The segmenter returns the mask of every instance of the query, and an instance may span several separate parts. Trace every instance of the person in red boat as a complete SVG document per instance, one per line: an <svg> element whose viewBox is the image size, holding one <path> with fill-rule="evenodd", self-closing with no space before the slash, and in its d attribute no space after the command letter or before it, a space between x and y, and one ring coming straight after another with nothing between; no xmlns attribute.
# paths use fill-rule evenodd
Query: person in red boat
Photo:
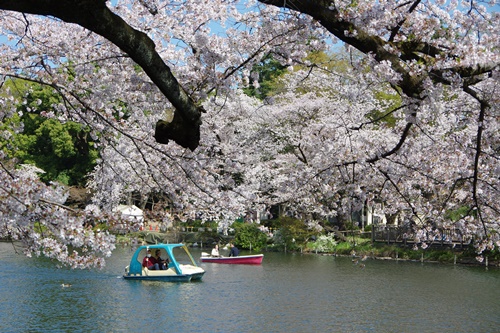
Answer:
<svg viewBox="0 0 500 333"><path fill-rule="evenodd" d="M230 245L231 249L229 255L229 257L237 257L239 254L239 250L235 245L231 243Z"/></svg>
<svg viewBox="0 0 500 333"><path fill-rule="evenodd" d="M213 249L212 248L211 255L213 257L219 257L220 255L219 251L219 247L217 243Z"/></svg>

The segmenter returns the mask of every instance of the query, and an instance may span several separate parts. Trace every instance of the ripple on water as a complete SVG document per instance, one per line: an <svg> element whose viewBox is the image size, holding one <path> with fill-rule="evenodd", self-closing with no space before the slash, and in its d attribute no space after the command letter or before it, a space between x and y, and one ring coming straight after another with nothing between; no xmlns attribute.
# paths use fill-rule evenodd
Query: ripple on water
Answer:
<svg viewBox="0 0 500 333"><path fill-rule="evenodd" d="M163 332L167 331L178 332L320 332L491 332L499 327L500 271L492 269L461 268L430 264L386 262L367 260L363 269L353 264L350 259L325 256L272 253L266 254L262 266L202 264L206 273L201 283L175 283L127 281L120 277L131 253L128 249L118 249L103 271L75 271L57 268L51 261L14 256L0 242L0 332ZM63 289L62 283L72 285ZM200 254L193 251L195 258Z"/></svg>

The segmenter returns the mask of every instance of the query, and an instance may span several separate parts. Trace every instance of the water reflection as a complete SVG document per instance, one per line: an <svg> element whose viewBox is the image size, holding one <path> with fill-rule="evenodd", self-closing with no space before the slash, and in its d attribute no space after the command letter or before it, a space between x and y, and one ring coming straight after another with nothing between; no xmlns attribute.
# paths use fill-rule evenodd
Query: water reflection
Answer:
<svg viewBox="0 0 500 333"><path fill-rule="evenodd" d="M479 268L400 262L390 262L367 260L364 268L354 265L349 258L337 258L329 256L271 253L266 253L262 266L202 264L207 272L200 283L171 283L147 281L127 281L120 278L131 254L130 249L118 249L103 271L75 271L59 268L48 260L30 259L14 254L8 244L0 243L0 332L37 332L48 331L71 332L127 332L134 331L157 332L169 331L176 332L254 332L258 331L275 332L495 332L500 324L500 270ZM193 250L194 257L199 258L200 250ZM64 283L72 284L68 289L60 286Z"/></svg>

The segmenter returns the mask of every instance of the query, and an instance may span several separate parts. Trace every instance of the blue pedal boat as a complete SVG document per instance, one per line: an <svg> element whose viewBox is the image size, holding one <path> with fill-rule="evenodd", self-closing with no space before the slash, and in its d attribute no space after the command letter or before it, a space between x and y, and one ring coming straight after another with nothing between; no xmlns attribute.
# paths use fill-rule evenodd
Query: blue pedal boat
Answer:
<svg viewBox="0 0 500 333"><path fill-rule="evenodd" d="M156 244L152 245L139 246L131 258L130 265L125 267L125 272L123 276L125 279L132 280L169 281L167 282L185 282L201 280L205 272L204 269L198 266L185 244ZM168 269L164 270L150 270L142 265L143 258L147 255L148 249L154 254L158 248L160 251L160 258L169 260Z"/></svg>

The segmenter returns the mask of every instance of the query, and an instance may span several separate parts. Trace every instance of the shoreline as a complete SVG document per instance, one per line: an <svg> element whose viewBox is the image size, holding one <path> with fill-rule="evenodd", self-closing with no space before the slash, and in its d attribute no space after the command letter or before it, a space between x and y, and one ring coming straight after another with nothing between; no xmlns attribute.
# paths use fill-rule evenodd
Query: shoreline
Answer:
<svg viewBox="0 0 500 333"><path fill-rule="evenodd" d="M366 254L366 260L395 261L410 262L419 263L425 263L458 266L456 265L473 267L496 268L500 268L500 261L493 261L485 260L485 262L479 262L473 258L464 258L460 259L457 257L456 261L451 262L447 261L443 261L424 259L416 259L395 257L385 256L375 256ZM363 255L359 256L359 255L354 256L347 254L327 253L303 252L303 254L310 254L326 256L343 257L351 258L360 260L359 259L363 258Z"/></svg>

